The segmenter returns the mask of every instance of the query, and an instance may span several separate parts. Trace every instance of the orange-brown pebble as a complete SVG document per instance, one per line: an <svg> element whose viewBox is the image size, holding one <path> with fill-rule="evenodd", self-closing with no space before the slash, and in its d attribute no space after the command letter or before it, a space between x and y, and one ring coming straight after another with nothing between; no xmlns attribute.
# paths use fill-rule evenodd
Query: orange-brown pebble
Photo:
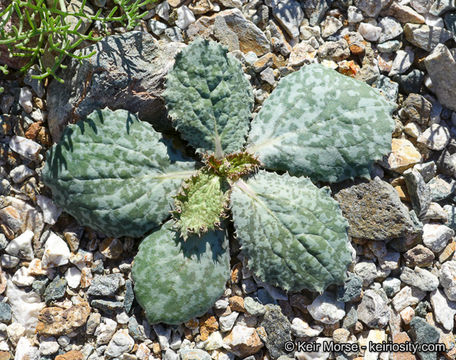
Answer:
<svg viewBox="0 0 456 360"><path fill-rule="evenodd" d="M245 300L241 297L239 296L233 296L228 299L229 301L229 305L232 311L243 312L245 312L244 301Z"/></svg>
<svg viewBox="0 0 456 360"><path fill-rule="evenodd" d="M200 320L200 331L201 341L206 341L211 333L212 333L218 330L219 326L219 325L215 316L211 316L205 315L207 316L203 316Z"/></svg>
<svg viewBox="0 0 456 360"><path fill-rule="evenodd" d="M241 278L241 273L242 265L243 264L239 263L235 265L231 271L231 276L230 278L232 283L234 284L239 282Z"/></svg>
<svg viewBox="0 0 456 360"><path fill-rule="evenodd" d="M409 352L394 352L393 355L393 359L396 360L415 360L416 358L414 355ZM408 336L406 332L402 332L395 334L393 337L393 342L399 344L412 341L411 340L409 336Z"/></svg>
<svg viewBox="0 0 456 360"><path fill-rule="evenodd" d="M72 350L64 354L59 355L54 359L57 360L83 360L84 356L82 352L76 350Z"/></svg>

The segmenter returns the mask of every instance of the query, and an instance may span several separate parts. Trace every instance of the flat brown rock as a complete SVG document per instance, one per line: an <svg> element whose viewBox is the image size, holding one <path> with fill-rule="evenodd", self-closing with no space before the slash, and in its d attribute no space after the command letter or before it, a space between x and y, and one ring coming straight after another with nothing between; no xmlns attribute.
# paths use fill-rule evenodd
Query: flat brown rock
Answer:
<svg viewBox="0 0 456 360"><path fill-rule="evenodd" d="M90 308L87 302L80 303L82 304L75 305L68 309L63 309L59 307L48 307L43 309L38 316L38 324L36 328L37 333L41 335L65 335L70 333L79 327L85 324L90 313Z"/></svg>

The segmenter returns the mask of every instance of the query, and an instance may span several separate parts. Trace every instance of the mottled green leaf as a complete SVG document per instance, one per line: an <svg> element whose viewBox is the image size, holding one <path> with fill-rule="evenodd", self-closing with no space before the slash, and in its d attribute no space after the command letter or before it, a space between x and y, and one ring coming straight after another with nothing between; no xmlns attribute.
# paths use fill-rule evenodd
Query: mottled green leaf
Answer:
<svg viewBox="0 0 456 360"><path fill-rule="evenodd" d="M220 225L221 218L225 213L228 203L228 185L223 179L207 169L206 167L190 178L185 180L179 193L176 195L173 214L177 227L185 240L191 234L195 234L200 235L205 233L209 230L213 230Z"/></svg>
<svg viewBox="0 0 456 360"><path fill-rule="evenodd" d="M304 67L300 70L283 78L277 87L263 105L261 110L252 122L248 151L254 152L268 169L286 171L293 175L306 175L317 181L337 182L357 176L368 176L371 163L391 151L391 135L394 128L394 123L391 117L393 106L374 89L362 82L340 74L335 71L318 64L313 64Z"/></svg>
<svg viewBox="0 0 456 360"><path fill-rule="evenodd" d="M43 179L46 185L51 188L54 201L82 224L112 236L139 236L161 224L169 215L172 202L172 195L176 193L182 181L194 173L194 162L188 162L170 147L165 140L146 123L139 121L135 115L123 110L112 111L105 109L93 112L86 119L67 127L59 144L53 146L47 155L46 165L43 171Z"/></svg>
<svg viewBox="0 0 456 360"><path fill-rule="evenodd" d="M137 301L145 311L149 322L156 323L179 324L197 316L203 315L223 293L230 274L228 243L223 231L210 232L201 238L192 235L185 242L178 233L171 230L171 224L167 223L163 227L146 238L141 243L132 268L132 274L135 285L134 289Z"/></svg>
<svg viewBox="0 0 456 360"><path fill-rule="evenodd" d="M190 44L177 55L173 70L169 72L167 79L167 88L164 94L169 114L173 120L175 127L190 144L199 152L229 153L237 151L243 147L248 130L251 110L253 106L253 97L251 87L244 75L239 61L227 53L226 49L215 42L199 39Z"/></svg>
<svg viewBox="0 0 456 360"><path fill-rule="evenodd" d="M240 180L234 185L231 197L231 205L236 233L249 261L249 267L264 281L291 291L298 291L305 288L314 291L321 291L331 284L338 284L344 281L346 268L351 261L351 255L348 247L347 222L343 217L337 202L331 198L327 188L318 189L308 178L293 177L287 174L282 175L260 171L257 175L245 181Z"/></svg>

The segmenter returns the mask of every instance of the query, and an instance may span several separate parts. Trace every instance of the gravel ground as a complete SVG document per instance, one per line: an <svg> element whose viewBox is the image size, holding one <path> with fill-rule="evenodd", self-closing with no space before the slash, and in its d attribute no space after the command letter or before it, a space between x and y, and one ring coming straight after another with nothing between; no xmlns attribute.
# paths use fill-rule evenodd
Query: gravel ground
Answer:
<svg viewBox="0 0 456 360"><path fill-rule="evenodd" d="M456 266L454 232L456 228L456 3L452 0L301 0L167 0L155 3L135 31L126 33L122 28L111 29L114 35L94 45L102 55L80 62L68 60L63 85L51 80L42 85L26 76L0 79L5 91L0 97L0 360L52 359L65 360L125 359L206 360L299 358L303 359L456 359L454 320L456 312ZM252 274L236 243L231 246L231 275L224 294L206 315L178 326L149 325L134 298L130 267L141 239L112 238L83 227L53 204L51 191L42 184L41 173L47 149L59 138L66 125L103 106L130 109L163 130L170 130L161 98L164 77L172 65L174 56L187 43L200 36L223 43L240 62L254 89L256 113L281 78L314 61L372 85L397 106L391 153L373 167L371 181L344 182L331 187L350 225L349 233L354 255L345 286L332 286L322 294L309 292L287 293L262 282ZM366 349L355 351L345 344L364 344L386 342L400 344L443 343L446 351L397 352ZM330 352L314 344L335 343L340 351ZM138 66L128 69L121 65L127 61ZM299 342L311 343L307 349L298 346ZM0 52L0 65L5 59L5 53ZM143 55L143 46L151 51Z"/></svg>

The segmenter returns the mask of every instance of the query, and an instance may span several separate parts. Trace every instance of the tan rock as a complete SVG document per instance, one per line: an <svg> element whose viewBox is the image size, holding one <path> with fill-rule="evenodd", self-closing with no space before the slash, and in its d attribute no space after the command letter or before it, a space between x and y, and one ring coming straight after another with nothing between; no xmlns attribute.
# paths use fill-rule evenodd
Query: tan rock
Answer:
<svg viewBox="0 0 456 360"><path fill-rule="evenodd" d="M449 243L442 252L439 256L439 262L442 263L449 259L452 256L456 249L456 242L452 241L454 242Z"/></svg>
<svg viewBox="0 0 456 360"><path fill-rule="evenodd" d="M410 7L405 5L400 4L396 1L392 1L390 6L382 12L382 16L392 16L398 20L402 23L408 23L425 24L425 18Z"/></svg>
<svg viewBox="0 0 456 360"><path fill-rule="evenodd" d="M444 343L448 351L444 353L445 358L448 359L452 360L456 359L456 353L455 338L454 333L450 332L446 334L442 332L439 341L440 343Z"/></svg>
<svg viewBox="0 0 456 360"><path fill-rule="evenodd" d="M407 169L420 162L422 156L410 141L406 139L392 139L392 151L388 158L388 164L391 169L397 171L401 173Z"/></svg>
<svg viewBox="0 0 456 360"><path fill-rule="evenodd" d="M40 275L46 275L48 274L48 270L42 268L42 263L40 259L33 259L30 263L28 267L28 271L29 275L37 276Z"/></svg>
<svg viewBox="0 0 456 360"><path fill-rule="evenodd" d="M193 2L189 5L189 9L195 14L200 15L214 10L214 6L212 2L209 0L195 0L197 1L191 1Z"/></svg>
<svg viewBox="0 0 456 360"><path fill-rule="evenodd" d="M65 310L59 307L48 307L43 309L40 313L38 319L38 324L36 330L39 335L64 335L70 333L79 327L85 324L89 315L91 310L89 305L86 301Z"/></svg>
<svg viewBox="0 0 456 360"><path fill-rule="evenodd" d="M168 4L173 7L177 7L184 1L182 0L167 0Z"/></svg>
<svg viewBox="0 0 456 360"><path fill-rule="evenodd" d="M0 351L0 360L7 360L11 359L11 354L7 351Z"/></svg>
<svg viewBox="0 0 456 360"><path fill-rule="evenodd" d="M400 310L400 315L402 320L405 324L409 324L415 315L415 312L413 308L409 306L407 307L401 311Z"/></svg>
<svg viewBox="0 0 456 360"><path fill-rule="evenodd" d="M238 356L243 358L247 356L252 355L260 350L264 345L262 342L255 329L241 325L236 325L232 330L223 340L225 344L229 346L231 352Z"/></svg>
<svg viewBox="0 0 456 360"><path fill-rule="evenodd" d="M217 40L227 47L230 51L239 50L245 53L252 51L259 57L266 53L270 52L270 44L265 34L254 24L251 21L247 20L239 9L235 8L223 11L211 16L204 16L199 19L188 27L187 32L188 37L192 40L198 37Z"/></svg>
<svg viewBox="0 0 456 360"><path fill-rule="evenodd" d="M409 352L394 352L393 355L393 360L415 360L416 358L414 355ZM393 342L399 344L409 342L411 341L410 337L408 336L406 332L399 332L393 336Z"/></svg>
<svg viewBox="0 0 456 360"><path fill-rule="evenodd" d="M54 359L57 360L83 360L84 358L84 356L82 352L76 350L72 350L64 354L59 355Z"/></svg>
<svg viewBox="0 0 456 360"><path fill-rule="evenodd" d="M288 65L291 66L301 66L305 64L309 64L313 62L316 56L317 52L310 44L304 42L300 42L293 47L289 58Z"/></svg>
<svg viewBox="0 0 456 360"><path fill-rule="evenodd" d="M242 297L238 296L233 296L228 299L231 310L239 312L244 312L246 311L244 305L244 300Z"/></svg>

